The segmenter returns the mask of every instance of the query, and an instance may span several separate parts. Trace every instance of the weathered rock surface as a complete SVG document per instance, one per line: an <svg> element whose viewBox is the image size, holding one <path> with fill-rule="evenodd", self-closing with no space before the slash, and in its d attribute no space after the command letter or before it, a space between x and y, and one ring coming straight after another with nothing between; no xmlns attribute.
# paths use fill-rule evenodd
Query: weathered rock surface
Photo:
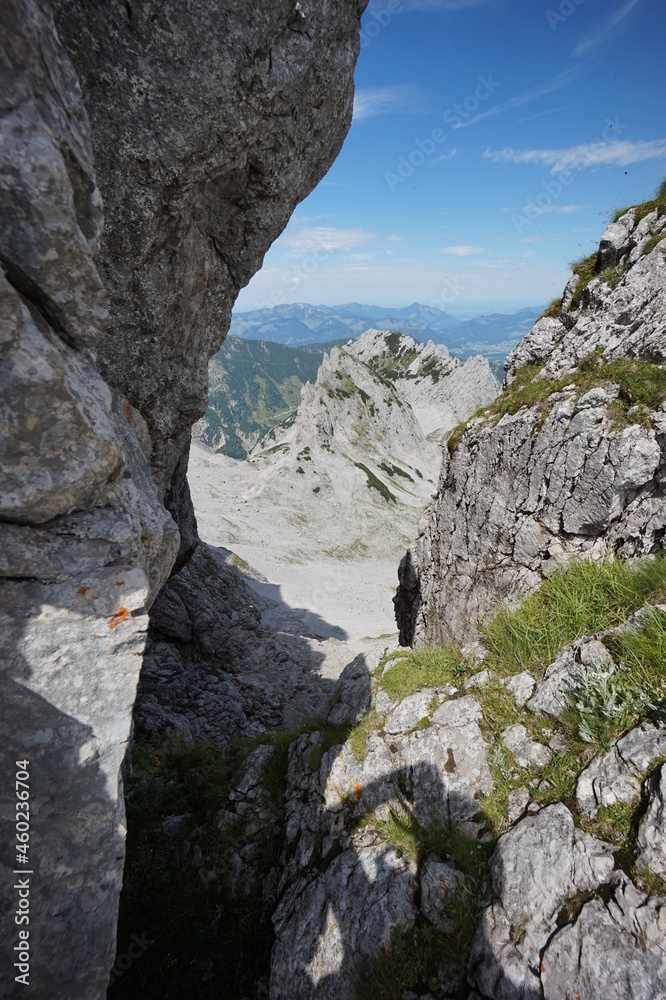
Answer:
<svg viewBox="0 0 666 1000"><path fill-rule="evenodd" d="M540 973L542 951L557 926L557 918L565 901L577 893L595 890L599 884L607 880L615 866L611 848L575 828L572 815L563 804L556 804L522 820L500 839L490 863L495 901L482 915L470 959L469 970L471 980L483 996L506 1000L513 998L536 1000L541 996Z"/></svg>
<svg viewBox="0 0 666 1000"><path fill-rule="evenodd" d="M414 901L417 880L415 863L399 857L393 846L373 844L373 836L360 834L351 847L333 861L322 876L305 876L290 886L280 903L273 918L276 931L276 943L273 949L270 994L271 1000L353 1000L353 987L355 976L362 966L376 958L381 949L388 949L394 926L407 930L413 926L417 912Z"/></svg>
<svg viewBox="0 0 666 1000"><path fill-rule="evenodd" d="M201 544L188 564L164 586L150 612L150 629L138 691L134 718L137 736L150 737L178 734L187 740L206 738L225 744L232 736L253 735L278 726L294 726L306 718L326 718L335 725L354 724L368 709L370 698L370 674L385 646L366 642L366 650L354 656L348 645L336 639L307 634L307 622L295 611L259 593L232 563L231 553Z"/></svg>
<svg viewBox="0 0 666 1000"><path fill-rule="evenodd" d="M638 846L638 863L645 866L661 878L666 880L666 814L664 810L664 803L666 788L666 773L662 767L661 772L652 776L647 783L648 803L648 808L639 825L637 842Z"/></svg>
<svg viewBox="0 0 666 1000"><path fill-rule="evenodd" d="M618 802L630 802L639 794L641 777L654 762L666 754L666 726L662 723L656 725L645 723L626 734L607 754L597 758L581 773L576 790L576 801L579 809L589 815L595 815L599 806L611 806Z"/></svg>
<svg viewBox="0 0 666 1000"><path fill-rule="evenodd" d="M34 840L30 935L33 958L29 991L21 982L6 986L6 996L47 996L57 1000L85 994L103 997L115 948L115 924L124 850L124 812L119 772L130 732L131 714L147 629L147 608L170 570L178 548L178 531L158 498L138 434L142 418L103 381L94 364L94 348L108 331L107 299L92 257L101 232L101 204L95 180L87 120L73 68L61 48L49 16L30 1L2 7L2 85L5 103L0 125L0 257L2 474L0 478L1 621L4 700L2 719L3 774L13 773L15 759L29 760L31 820ZM0 942L3 965L10 969L15 939L9 924ZM3 841L9 845L14 798L3 809ZM3 855L3 876L11 886L13 859Z"/></svg>
<svg viewBox="0 0 666 1000"><path fill-rule="evenodd" d="M634 226L634 209L606 233L601 248L613 247L623 277L614 289L599 276L584 289L580 309L571 309L571 298L579 277L570 281L559 318L542 318L507 360L507 388L523 364L544 362L539 378L562 379L542 407L525 405L514 413L471 420L452 454L445 450L436 498L422 519L419 536L402 561L395 604L403 644L460 640L502 600L536 587L544 574L572 555L644 554L659 550L666 525L664 495L665 405L647 414L620 395L618 385L603 375L603 364L627 357L655 363L666 357L666 263L662 243L646 254L648 240L663 233L666 218L655 209ZM564 380L589 355L600 369L599 384L584 391ZM617 424L617 412L623 405L626 419Z"/></svg>
<svg viewBox="0 0 666 1000"><path fill-rule="evenodd" d="M6 0L1 24L0 225L0 550L3 688L3 772L12 773L15 759L28 759L34 837L30 989L16 983L5 996L102 999L112 962L124 847L124 820L120 768L130 734L131 715L148 626L147 611L177 559L191 553L197 537L185 478L190 424L205 408L207 358L225 335L232 303L293 211L330 165L349 125L362 0L320 5L263 3L229 10L211 2L92 5L54 1L58 35L49 10L32 0ZM222 726L250 729L277 720L281 708L262 676L217 680L204 662L186 707L215 706L201 734ZM187 672L175 643L189 645L198 627L217 656L224 644L211 617L198 621L177 597L162 596L145 674L160 684L168 672L173 695ZM0 937L0 952L9 965L16 940L10 928ZM11 843L13 803L3 806L3 843ZM178 712L183 736L194 734L185 714ZM143 720L158 727L163 717L147 710ZM3 855L4 878L11 884L11 858ZM107 207L104 223L97 175Z"/></svg>
<svg viewBox="0 0 666 1000"><path fill-rule="evenodd" d="M151 464L158 490L182 530L181 556L196 543L196 528L185 477L191 425L206 412L208 360L225 337L235 297L261 264L266 251L285 226L296 204L316 185L337 154L351 121L354 66L359 49L359 20L365 1L237 4L227 9L207 0L152 0L143 4L92 6L84 0L53 0L58 31L80 77L85 107L91 120L97 177L104 201L106 225L96 259L111 301L111 334L99 347L99 367L108 383L122 392L147 420L153 445Z"/></svg>
<svg viewBox="0 0 666 1000"><path fill-rule="evenodd" d="M585 904L575 924L566 926L550 940L541 959L541 978L544 1000L658 1000L663 996L666 971L666 901L663 897L645 896L625 877L619 876L610 900L595 899Z"/></svg>

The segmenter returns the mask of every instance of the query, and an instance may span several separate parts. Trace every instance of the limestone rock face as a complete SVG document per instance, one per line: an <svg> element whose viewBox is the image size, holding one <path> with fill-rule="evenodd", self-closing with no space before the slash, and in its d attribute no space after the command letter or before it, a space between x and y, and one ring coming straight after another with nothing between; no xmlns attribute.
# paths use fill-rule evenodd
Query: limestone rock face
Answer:
<svg viewBox="0 0 666 1000"><path fill-rule="evenodd" d="M580 280L576 274L567 286L559 317L543 317L507 359L505 391L515 391L516 374L529 363L535 377L545 382L544 399L537 405L512 406L503 416L494 411L469 422L463 435L444 454L437 495L421 522L418 538L402 560L395 603L402 644L460 640L501 601L536 587L545 574L572 555L647 554L659 549L666 524L663 483L666 453L666 403L652 410L638 404L610 364L627 358L658 365L666 355L666 258L663 252L666 217L656 209L637 222L633 208L604 234L599 257L602 264L612 249L612 273L602 269L584 290L578 308L571 299Z"/></svg>
<svg viewBox="0 0 666 1000"><path fill-rule="evenodd" d="M0 727L4 789L2 842L14 843L15 798L8 781L17 760L29 761L31 844L30 989L19 983L5 984L5 995L43 997L104 996L113 956L125 836L120 766L125 752L148 620L146 609L170 571L178 546L178 530L158 498L142 446L140 416L104 382L94 363L94 349L108 329L107 298L92 257L101 232L101 203L95 180L87 121L74 71L58 42L50 17L29 0L2 6L2 89L5 102L0 125L0 441L2 472L0 476L0 621L3 704ZM15 935L8 921L0 938L3 967L12 968ZM15 858L3 854L3 879L11 886Z"/></svg>
<svg viewBox="0 0 666 1000"><path fill-rule="evenodd" d="M12 775L16 760L29 760L31 840L31 986L5 984L5 997L103 1000L115 949L115 929L124 853L124 812L120 768L130 736L132 712L148 627L148 610L180 555L192 553L197 537L185 478L190 426L205 407L207 361L226 333L232 303L293 211L330 165L349 126L361 1L220 6L212 0L137 4L53 3L58 33L49 8L32 0L5 0L0 27L0 409L0 629L2 774ZM211 699L231 726L278 717L262 680L212 692L200 677L197 707ZM155 624L185 644L198 624L215 646L214 623L194 621L176 592L160 601ZM15 798L8 779L2 791L2 843L14 843ZM16 925L5 922L0 942L3 969L12 967ZM15 858L4 852L1 876L10 887ZM178 675L178 653L160 648Z"/></svg>
<svg viewBox="0 0 666 1000"><path fill-rule="evenodd" d="M336 157L351 121L354 66L359 49L359 19L366 0L249 2L222 5L206 0L151 0L147 3L92 5L85 0L53 0L57 29L79 75L91 126L97 176L104 201L106 226L96 258L111 303L111 331L99 348L99 368L109 384L123 392L147 421L153 446L151 464L160 495L181 530L181 558L196 545L196 527L186 477L191 425L206 412L208 360L224 340L236 295L262 263L265 252L284 227L297 203L310 192Z"/></svg>

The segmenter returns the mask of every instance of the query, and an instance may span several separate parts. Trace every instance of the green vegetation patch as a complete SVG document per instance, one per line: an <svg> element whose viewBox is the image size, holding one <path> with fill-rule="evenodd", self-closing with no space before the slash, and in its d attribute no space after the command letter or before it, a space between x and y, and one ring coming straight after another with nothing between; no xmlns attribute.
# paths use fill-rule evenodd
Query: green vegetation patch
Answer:
<svg viewBox="0 0 666 1000"><path fill-rule="evenodd" d="M551 318L558 318L560 314L562 306L562 297L553 300L545 310L540 318L550 317Z"/></svg>
<svg viewBox="0 0 666 1000"><path fill-rule="evenodd" d="M596 386L619 385L619 399L609 410L618 430L631 424L649 425L649 411L656 410L666 399L666 367L658 363L634 359L621 359L602 364L599 348L580 361L577 370L558 379L550 380L536 377L543 366L539 363L526 365L518 370L513 384L491 404L478 410L471 419L487 414L488 420L498 420L506 414L514 415L524 407L539 407L537 422L540 427L552 407L551 396L567 387L574 387L577 399ZM447 440L449 453L454 454L470 421L459 424Z"/></svg>
<svg viewBox="0 0 666 1000"><path fill-rule="evenodd" d="M653 198L635 207L635 220L636 224L653 211L657 210L658 217L662 217L666 212L666 180L664 180L659 187Z"/></svg>
<svg viewBox="0 0 666 1000"><path fill-rule="evenodd" d="M632 563L621 559L597 561L573 560L544 581L539 590L522 601L515 611L503 608L481 629L484 643L489 648L491 660L486 664L503 675L528 670L539 679L560 649L579 638L618 626L631 614L647 604L662 603L666 597L666 556L660 555L655 558Z"/></svg>
<svg viewBox="0 0 666 1000"><path fill-rule="evenodd" d="M666 239L666 232L662 232L654 235L647 240L643 249L643 255L649 255L655 248L658 245Z"/></svg>
<svg viewBox="0 0 666 1000"><path fill-rule="evenodd" d="M380 731L383 724L383 718L372 708L351 731L349 735L350 748L353 755L357 760L364 760L367 755L367 740L370 735Z"/></svg>
<svg viewBox="0 0 666 1000"><path fill-rule="evenodd" d="M599 273L598 260L598 252L596 250L588 256L572 262L571 267L574 274L578 275L579 280L574 291L570 305L570 310L576 310L580 305L583 293L585 289L589 284Z"/></svg>
<svg viewBox="0 0 666 1000"><path fill-rule="evenodd" d="M398 476L406 479L411 482L415 482L414 481L410 474L406 472L394 464L390 465L384 462L383 462L378 466L391 477Z"/></svg>
<svg viewBox="0 0 666 1000"><path fill-rule="evenodd" d="M411 650L399 650L390 654L381 661L378 670L380 687L393 699L401 700L421 689L440 687L451 684L457 686L466 675L467 666L458 646L441 647L433 646L424 646Z"/></svg>
<svg viewBox="0 0 666 1000"><path fill-rule="evenodd" d="M601 275L602 279L611 289L615 289L619 284L623 277L625 272L623 267L619 265L616 265L605 268Z"/></svg>
<svg viewBox="0 0 666 1000"><path fill-rule="evenodd" d="M390 491L386 485L364 464L356 461L354 465L365 473L367 478L367 484L368 488L376 490L382 497L386 501L396 503L396 497Z"/></svg>

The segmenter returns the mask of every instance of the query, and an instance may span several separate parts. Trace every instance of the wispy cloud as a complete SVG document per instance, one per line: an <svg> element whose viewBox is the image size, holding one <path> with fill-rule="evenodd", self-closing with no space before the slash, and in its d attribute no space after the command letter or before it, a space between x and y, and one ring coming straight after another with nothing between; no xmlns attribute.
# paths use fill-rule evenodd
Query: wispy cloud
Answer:
<svg viewBox="0 0 666 1000"><path fill-rule="evenodd" d="M363 121L386 114L397 112L406 112L419 113L422 109L422 100L417 88L410 85L402 86L358 89L355 94L354 101L353 118L355 122Z"/></svg>
<svg viewBox="0 0 666 1000"><path fill-rule="evenodd" d="M575 58L588 54L611 38L615 30L641 0L629 0L612 14L599 23L596 29L578 43L572 53Z"/></svg>
<svg viewBox="0 0 666 1000"><path fill-rule="evenodd" d="M568 111L577 106L574 104L568 104L570 105L559 106L555 108L547 109L537 113L518 120L517 124L522 124L553 114Z"/></svg>
<svg viewBox="0 0 666 1000"><path fill-rule="evenodd" d="M539 214L555 214L568 215L580 211L585 206L578 204L555 205L554 204L538 209ZM519 212L523 210L524 206L520 208L505 208L504 212ZM532 211L536 211L536 209L532 209Z"/></svg>
<svg viewBox="0 0 666 1000"><path fill-rule="evenodd" d="M450 161L458 155L460 151L457 147L452 147L450 150L446 151L441 155L438 158L439 161Z"/></svg>
<svg viewBox="0 0 666 1000"><path fill-rule="evenodd" d="M478 254L483 252L483 248L469 245L457 245L452 247L441 248L441 252L458 257L464 257Z"/></svg>
<svg viewBox="0 0 666 1000"><path fill-rule="evenodd" d="M528 164L551 167L551 172L556 173L566 170L577 170L591 167L612 166L625 166L645 161L666 159L666 139L633 142L624 140L608 142L600 141L559 149L536 149L518 150L508 147L494 151L488 149L484 151L484 157L496 163Z"/></svg>
<svg viewBox="0 0 666 1000"><path fill-rule="evenodd" d="M534 88L530 89L521 95L517 95L499 104L495 105L471 118L453 125L454 128L466 128L488 118L507 112L531 103L560 89L572 81L578 74L579 70L572 67Z"/></svg>
<svg viewBox="0 0 666 1000"><path fill-rule="evenodd" d="M360 228L340 228L313 226L291 225L282 235L279 240L282 246L288 247L291 255L298 256L318 251L329 253L337 251L349 251L372 242L376 238L375 234Z"/></svg>

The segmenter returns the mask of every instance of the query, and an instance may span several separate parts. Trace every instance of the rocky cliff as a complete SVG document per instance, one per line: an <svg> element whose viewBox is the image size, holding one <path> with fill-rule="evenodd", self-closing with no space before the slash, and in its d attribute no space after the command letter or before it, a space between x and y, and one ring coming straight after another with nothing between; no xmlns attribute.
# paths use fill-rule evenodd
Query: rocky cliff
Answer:
<svg viewBox="0 0 666 1000"><path fill-rule="evenodd" d="M499 602L534 587L556 566L573 555L646 554L660 550L666 524L663 481L666 462L666 265L663 239L666 234L666 192L663 186L656 198L621 214L605 231L597 253L575 265L561 301L555 302L507 359L504 391L495 404L452 433L442 466L437 494L420 527L419 537L401 562L396 611L404 644L459 640Z"/></svg>
<svg viewBox="0 0 666 1000"><path fill-rule="evenodd" d="M259 3L221 7L210 0L140 4L54 3L54 12L30 0L3 4L0 172L2 350L0 536L3 696L3 774L14 774L16 760L30 760L30 986L15 982L4 995L55 999L104 997L113 955L125 833L120 767L129 738L131 715L151 604L180 552L181 561L194 549L196 530L185 480L190 424L205 410L207 361L225 335L235 295L256 269L298 201L307 194L335 158L350 123L361 0L341 4ZM3 806L3 879L12 885L15 803L13 792ZM4 969L12 967L17 928L7 922L0 944Z"/></svg>

